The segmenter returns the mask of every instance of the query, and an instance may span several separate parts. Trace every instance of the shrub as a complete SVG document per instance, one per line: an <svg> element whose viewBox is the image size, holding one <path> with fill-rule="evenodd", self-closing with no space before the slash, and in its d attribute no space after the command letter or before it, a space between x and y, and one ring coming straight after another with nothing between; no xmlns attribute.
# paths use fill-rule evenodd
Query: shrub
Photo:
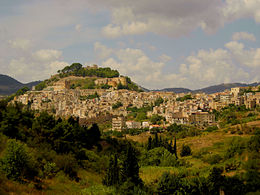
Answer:
<svg viewBox="0 0 260 195"><path fill-rule="evenodd" d="M248 140L247 146L250 151L254 151L258 152L260 147L260 135L254 135L256 136L252 136L249 141Z"/></svg>
<svg viewBox="0 0 260 195"><path fill-rule="evenodd" d="M161 177L158 184L157 189L158 194L173 194L178 190L179 186L179 178L177 176L173 175L168 172L164 172Z"/></svg>
<svg viewBox="0 0 260 195"><path fill-rule="evenodd" d="M154 166L176 166L178 165L178 161L177 161L175 156L172 154L166 149L162 147L159 147L152 149L147 152L143 155L141 159L142 163L142 165L147 166L151 165Z"/></svg>
<svg viewBox="0 0 260 195"><path fill-rule="evenodd" d="M244 165L244 169L247 171L244 174L244 179L245 179L247 183L247 188L250 190L248 191L254 192L258 190L259 190L260 186L260 175L259 171L260 165L259 167L260 161L260 160L251 156L252 159L249 159Z"/></svg>
<svg viewBox="0 0 260 195"><path fill-rule="evenodd" d="M212 155L206 155L203 159L203 161L208 163L212 165L212 164L216 164L220 162L222 159L222 158L219 154L216 154Z"/></svg>
<svg viewBox="0 0 260 195"><path fill-rule="evenodd" d="M116 103L112 105L112 108L113 110L118 108L124 105L120 102L116 102Z"/></svg>
<svg viewBox="0 0 260 195"><path fill-rule="evenodd" d="M238 137L234 137L229 144L229 146L227 150L226 151L225 155L225 159L227 159L231 158L237 154L242 154L242 153L245 148L245 144L243 140L241 139L243 138Z"/></svg>
<svg viewBox="0 0 260 195"><path fill-rule="evenodd" d="M76 160L72 154L67 154L63 155L57 155L54 161L58 168L64 172L67 175L71 178L77 178L77 176L78 164Z"/></svg>
<svg viewBox="0 0 260 195"><path fill-rule="evenodd" d="M211 126L207 127L206 131L208 132L212 132L218 130L218 127L216 126Z"/></svg>
<svg viewBox="0 0 260 195"><path fill-rule="evenodd" d="M36 174L37 176L37 172L34 166L34 164L31 156L29 152L28 153L28 148L23 144L15 140L9 140L7 144L7 147L5 151L4 150L4 155L1 160L1 168L5 174L6 174L7 178L19 181L21 181L26 178L32 179Z"/></svg>
<svg viewBox="0 0 260 195"><path fill-rule="evenodd" d="M49 162L47 162L44 166L44 173L45 177L50 178L56 175L58 169L55 163Z"/></svg>
<svg viewBox="0 0 260 195"><path fill-rule="evenodd" d="M220 189L225 185L224 180L225 179L222 175L223 170L221 168L213 167L210 172L209 176L208 176L209 188L211 193L209 194L218 194Z"/></svg>
<svg viewBox="0 0 260 195"><path fill-rule="evenodd" d="M190 146L183 144L182 147L180 155L181 157L188 156L192 154Z"/></svg>

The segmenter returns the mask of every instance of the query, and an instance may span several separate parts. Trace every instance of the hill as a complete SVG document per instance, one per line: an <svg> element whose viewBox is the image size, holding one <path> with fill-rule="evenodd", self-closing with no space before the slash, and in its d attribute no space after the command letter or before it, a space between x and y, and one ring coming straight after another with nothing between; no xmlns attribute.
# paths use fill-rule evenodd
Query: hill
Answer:
<svg viewBox="0 0 260 195"><path fill-rule="evenodd" d="M159 90L155 90L158 91L164 91L178 93L187 93L189 92L194 93L203 92L207 94L210 94L224 91L224 90L233 88L234 87L247 87L251 86L251 87L260 85L260 82L256 82L254 83L249 84L243 83L225 83L217 85L211 86L208 87L195 90L191 90L186 88L166 88Z"/></svg>
<svg viewBox="0 0 260 195"><path fill-rule="evenodd" d="M192 92L192 90L185 88L165 88L161 90L158 91L172 92L177 93L187 93Z"/></svg>
<svg viewBox="0 0 260 195"><path fill-rule="evenodd" d="M218 120L220 128L216 127L209 127L203 130L196 127L175 124L168 127L163 132L151 133L144 131L122 132L114 131L108 132L100 131L97 123L90 126L80 126L77 118L57 119L45 112L34 113L18 104L8 104L4 102L0 102L1 107L0 112L0 194L122 194L131 192L127 194L172 194L176 191L180 194L219 194L220 189L224 194L231 194L237 190L240 194L259 194L260 185L259 166L259 146L260 142L259 127L260 110L256 109L252 110L245 109L241 111L241 107L230 106L218 112ZM236 118L242 119L240 123L234 124ZM232 116L232 121L225 120Z"/></svg>
<svg viewBox="0 0 260 195"><path fill-rule="evenodd" d="M47 79L37 85L36 85L35 89L39 91L47 88L54 89L54 86L62 86L62 88L73 89L108 89L112 88L117 89L125 89L135 91L144 91L146 90L132 81L129 77L121 75L117 70L113 70L108 67L103 68L96 65L84 67L79 63L74 63L69 66L64 67L62 70L58 70L58 74L54 75L49 79Z"/></svg>
<svg viewBox="0 0 260 195"><path fill-rule="evenodd" d="M41 82L40 81L36 81L24 84L9 76L0 74L0 95L10 95L14 93L18 90L26 86L29 88L32 88L32 86L36 85Z"/></svg>

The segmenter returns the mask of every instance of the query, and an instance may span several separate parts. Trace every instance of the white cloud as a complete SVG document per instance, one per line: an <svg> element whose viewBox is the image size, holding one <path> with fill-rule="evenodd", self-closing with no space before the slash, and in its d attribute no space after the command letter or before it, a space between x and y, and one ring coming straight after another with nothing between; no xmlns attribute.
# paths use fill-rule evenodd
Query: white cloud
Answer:
<svg viewBox="0 0 260 195"><path fill-rule="evenodd" d="M184 63L180 64L178 68L180 70L173 73L164 73L163 70L166 66L166 62L171 58L169 56L165 61L166 55L159 56L160 61L154 61L145 54L142 50L129 48L123 49L112 49L110 58L108 55L107 59L102 59L102 66L109 66L120 71L121 74L130 76L134 81L143 86L152 89L170 87L186 87L196 89L205 86L214 85L219 83L236 82L250 82L254 80L260 79L259 73L260 71L260 48L256 49L246 49L242 43L232 41L226 44L225 45L226 49L218 49L200 50L194 54L186 57Z"/></svg>
<svg viewBox="0 0 260 195"><path fill-rule="evenodd" d="M111 11L111 22L103 28L103 32L107 37L114 38L127 35L142 34L149 32L152 32L156 34L165 35L173 37L177 37L184 36L196 29L201 28L208 33L213 33L225 24L241 18L254 18L258 24L260 21L260 0L227 0L223 1L219 0L196 0L190 1L168 0L159 1L157 0L136 0L128 1L114 0L110 1L100 0L96 0L95 4L101 5Z"/></svg>
<svg viewBox="0 0 260 195"><path fill-rule="evenodd" d="M165 54L163 54L159 57L160 61L161 61L165 63L173 59L169 56Z"/></svg>
<svg viewBox="0 0 260 195"><path fill-rule="evenodd" d="M58 50L48 49L44 50L41 50L37 51L33 54L35 58L35 59L39 60L46 61L56 60L60 58L62 54L62 52Z"/></svg>
<svg viewBox="0 0 260 195"><path fill-rule="evenodd" d="M35 52L29 51L24 51L23 55L18 55L11 59L9 63L8 62L8 67L6 71L8 75L10 75L22 82L30 82L36 80L43 80L48 78L52 75L57 73L57 71L63 68L68 65L68 63L63 61L62 62L61 56L62 58L62 52L57 50L39 50Z"/></svg>
<svg viewBox="0 0 260 195"><path fill-rule="evenodd" d="M19 59L12 59L9 65L9 69L10 75L22 82L29 82L37 80L42 80L50 78L50 76L57 73L57 70L61 69L68 65L68 63L60 61L46 62L43 64L36 61L31 60L23 58L19 58Z"/></svg>
<svg viewBox="0 0 260 195"><path fill-rule="evenodd" d="M128 48L124 49L113 49L113 53L114 57L110 57L102 61L102 66L108 66L114 69L117 69L122 75L126 75L131 77L134 81L145 86L147 86L151 87L152 82L154 86L160 86L161 84L161 75L162 75L161 71L162 69L165 65L163 61L156 62L150 59L142 50L138 49L135 49ZM158 84L155 83L158 81Z"/></svg>
<svg viewBox="0 0 260 195"><path fill-rule="evenodd" d="M257 23L259 23L260 21L260 1L258 0L226 0L226 4L222 11L224 16L225 16L226 20L232 21L237 19L244 18L254 18Z"/></svg>
<svg viewBox="0 0 260 195"><path fill-rule="evenodd" d="M232 59L236 61L236 63L238 63L242 65L245 65L252 68L256 67L260 68L260 48L252 49L254 48L252 48L248 50L244 49L244 45L243 44L238 42L233 41L226 44L224 46L230 50L230 55L232 55Z"/></svg>
<svg viewBox="0 0 260 195"><path fill-rule="evenodd" d="M29 49L32 45L30 40L26 39L17 39L13 40L9 40L8 42L12 48L15 48L25 50Z"/></svg>
<svg viewBox="0 0 260 195"><path fill-rule="evenodd" d="M254 35L250 33L244 32L237 32L232 35L232 40L237 41L241 40L256 41L256 39Z"/></svg>
<svg viewBox="0 0 260 195"><path fill-rule="evenodd" d="M110 48L108 48L100 43L101 42L96 42L94 45L94 51L96 52L99 59L103 59L109 57L113 52L114 51Z"/></svg>

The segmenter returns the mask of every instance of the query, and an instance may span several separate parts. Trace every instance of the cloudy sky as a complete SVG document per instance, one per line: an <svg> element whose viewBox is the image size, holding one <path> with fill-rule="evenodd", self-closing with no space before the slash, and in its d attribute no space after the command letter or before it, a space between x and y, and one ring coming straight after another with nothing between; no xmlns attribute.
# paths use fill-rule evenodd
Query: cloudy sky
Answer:
<svg viewBox="0 0 260 195"><path fill-rule="evenodd" d="M260 0L149 0L28 0L0 0L0 74L7 74L22 82L27 82L49 78L51 74L55 74L60 69L74 62L79 62L84 65L97 64L104 67L109 67L119 70L122 75L128 75L136 82L146 88L153 89L172 87L186 87L192 89L200 88L216 84L232 82L260 82Z"/></svg>

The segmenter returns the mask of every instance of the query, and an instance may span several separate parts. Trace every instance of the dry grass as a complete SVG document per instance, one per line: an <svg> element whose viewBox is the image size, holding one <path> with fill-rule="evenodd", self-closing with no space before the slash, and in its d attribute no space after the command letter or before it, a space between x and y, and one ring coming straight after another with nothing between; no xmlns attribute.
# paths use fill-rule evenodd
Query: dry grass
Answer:
<svg viewBox="0 0 260 195"><path fill-rule="evenodd" d="M144 166L146 167L141 167L140 170L139 174L141 178L144 182L144 183L149 185L150 184L157 183L163 173L169 171L171 173L178 173L183 170L182 169L175 167L167 167L149 166Z"/></svg>
<svg viewBox="0 0 260 195"><path fill-rule="evenodd" d="M146 143L149 137L153 135L148 132L144 132L138 135L130 136L132 135L126 135L126 137L127 139L132 140L136 142L142 143Z"/></svg>
<svg viewBox="0 0 260 195"><path fill-rule="evenodd" d="M8 180L4 181L3 180L0 184L0 194L3 195L11 194L12 195L44 195L45 193L45 192L34 189L35 188L31 185L19 184L19 183Z"/></svg>

